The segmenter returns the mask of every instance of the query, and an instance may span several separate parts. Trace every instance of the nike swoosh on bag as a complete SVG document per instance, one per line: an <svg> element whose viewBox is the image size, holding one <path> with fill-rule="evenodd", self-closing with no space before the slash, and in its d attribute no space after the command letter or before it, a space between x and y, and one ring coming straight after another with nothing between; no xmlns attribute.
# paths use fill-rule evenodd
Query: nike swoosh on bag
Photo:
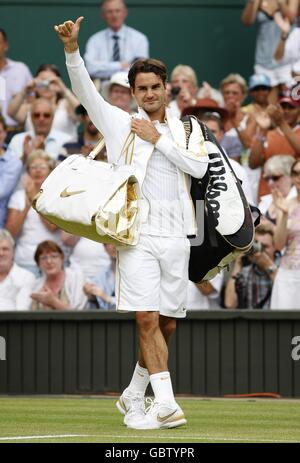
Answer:
<svg viewBox="0 0 300 463"><path fill-rule="evenodd" d="M60 197L64 198L69 197L73 195L79 194L85 192L86 190L71 191L67 191L67 188L66 188L60 193Z"/></svg>
<svg viewBox="0 0 300 463"><path fill-rule="evenodd" d="M167 415L163 417L162 417L158 414L157 416L157 420L160 422L164 422L168 420L171 417L178 411L176 410L174 411L168 415Z"/></svg>

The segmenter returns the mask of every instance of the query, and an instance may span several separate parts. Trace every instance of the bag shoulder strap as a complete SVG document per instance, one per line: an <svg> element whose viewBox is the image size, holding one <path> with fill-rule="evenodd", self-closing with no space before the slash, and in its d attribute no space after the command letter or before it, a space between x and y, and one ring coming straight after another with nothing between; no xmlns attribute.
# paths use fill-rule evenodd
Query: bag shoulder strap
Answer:
<svg viewBox="0 0 300 463"><path fill-rule="evenodd" d="M119 157L116 161L115 164L117 164L120 160L123 155L125 156L125 164L131 164L133 154L134 142L135 135L131 130L125 141ZM101 138L101 139L95 147L90 153L87 157L87 159L93 160L101 151L105 146L106 145L104 137ZM132 149L130 154L129 152L130 146Z"/></svg>

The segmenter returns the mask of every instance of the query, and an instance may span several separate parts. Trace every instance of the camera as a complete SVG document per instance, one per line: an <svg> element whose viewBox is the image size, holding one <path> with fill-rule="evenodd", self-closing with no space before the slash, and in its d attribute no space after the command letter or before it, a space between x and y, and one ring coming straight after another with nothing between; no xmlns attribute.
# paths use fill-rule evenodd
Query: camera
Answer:
<svg viewBox="0 0 300 463"><path fill-rule="evenodd" d="M50 81L48 80L41 80L37 82L36 85L37 88L48 88L50 84Z"/></svg>
<svg viewBox="0 0 300 463"><path fill-rule="evenodd" d="M254 240L253 244L249 251L242 257L242 265L245 266L251 265L252 262L249 259L249 257L253 256L254 254L263 252L264 250L264 245L260 242L256 240Z"/></svg>
<svg viewBox="0 0 300 463"><path fill-rule="evenodd" d="M181 90L181 87L177 86L176 87L172 87L171 90L171 94L173 98L177 97Z"/></svg>

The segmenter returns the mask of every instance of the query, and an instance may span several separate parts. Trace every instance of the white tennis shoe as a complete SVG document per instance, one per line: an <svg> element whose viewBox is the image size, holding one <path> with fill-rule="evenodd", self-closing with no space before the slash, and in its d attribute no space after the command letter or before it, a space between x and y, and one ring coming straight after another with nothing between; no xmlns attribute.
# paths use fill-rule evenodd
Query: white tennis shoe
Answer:
<svg viewBox="0 0 300 463"><path fill-rule="evenodd" d="M131 419L127 424L128 428L145 430L148 429L173 428L185 425L187 421L182 410L178 404L160 403L154 401L148 398L147 401L151 401L150 406L146 409L146 413L143 418L141 415L138 419Z"/></svg>
<svg viewBox="0 0 300 463"><path fill-rule="evenodd" d="M125 389L120 397L116 403L116 406L120 412L124 417L124 424L129 425L133 420L133 422L141 420L145 417L145 401L144 394L138 392L134 393L126 389Z"/></svg>

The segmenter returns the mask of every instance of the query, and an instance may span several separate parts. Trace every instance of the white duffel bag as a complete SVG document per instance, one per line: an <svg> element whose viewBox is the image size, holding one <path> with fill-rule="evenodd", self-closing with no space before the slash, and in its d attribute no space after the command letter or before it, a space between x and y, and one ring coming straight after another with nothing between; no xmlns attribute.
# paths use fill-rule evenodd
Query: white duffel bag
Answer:
<svg viewBox="0 0 300 463"><path fill-rule="evenodd" d="M64 231L103 243L134 245L138 242L140 226L140 188L132 165L125 165L113 164L93 160L105 145L104 139L97 146L87 157L80 154L71 155L57 166L49 175L43 183L40 192L34 199L32 205L34 209L46 219ZM134 142L132 132L127 139L120 157L129 150L129 146Z"/></svg>

